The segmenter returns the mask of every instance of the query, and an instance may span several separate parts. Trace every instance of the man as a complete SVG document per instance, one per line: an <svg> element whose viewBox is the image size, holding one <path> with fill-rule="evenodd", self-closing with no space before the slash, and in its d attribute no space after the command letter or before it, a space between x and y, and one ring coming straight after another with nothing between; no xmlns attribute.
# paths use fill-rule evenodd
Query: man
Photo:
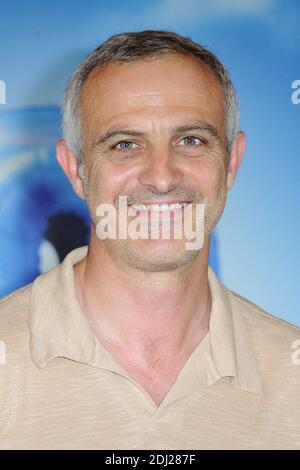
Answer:
<svg viewBox="0 0 300 470"><path fill-rule="evenodd" d="M208 264L210 236L223 211L228 190L233 186L245 149L245 134L239 131L237 101L229 75L216 57L204 48L174 33L162 31L145 31L114 35L92 53L71 77L66 92L64 112L65 139L57 144L57 158L78 196L87 200L92 222L90 245L71 252L62 263L27 286L1 300L1 338L6 348L6 363L1 366L0 448L53 449L223 449L300 448L300 367L292 360L293 346L300 337L299 329L270 315L222 285ZM203 242L187 250L188 235L202 230ZM163 214L167 214L172 223L169 237L156 236L165 225ZM175 232L184 218L190 224L190 230L175 238ZM106 237L103 228L104 208L113 208L115 212L107 217ZM147 236L137 238L136 218ZM118 230L123 223L122 236Z"/></svg>

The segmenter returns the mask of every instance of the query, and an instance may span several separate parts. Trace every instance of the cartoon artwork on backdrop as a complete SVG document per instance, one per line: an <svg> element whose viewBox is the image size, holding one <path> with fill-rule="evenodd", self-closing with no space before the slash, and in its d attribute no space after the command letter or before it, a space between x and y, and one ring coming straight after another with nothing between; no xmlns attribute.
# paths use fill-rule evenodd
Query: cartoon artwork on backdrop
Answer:
<svg viewBox="0 0 300 470"><path fill-rule="evenodd" d="M89 235L89 215L85 202L80 200L74 193L69 183L55 159L55 143L60 137L60 122L61 116L59 107L45 107L27 108L16 111L1 111L0 116L0 297L34 280L36 276L47 271L63 260L66 254L73 249L88 243Z"/></svg>
<svg viewBox="0 0 300 470"><path fill-rule="evenodd" d="M39 275L47 271L62 261L71 250L88 243L90 219L86 203L75 195L70 184L55 159L55 145L60 136L61 113L58 106L24 108L17 111L1 111L0 116L0 297L31 282ZM217 274L219 273L217 250L217 240L215 232L211 241L210 264Z"/></svg>

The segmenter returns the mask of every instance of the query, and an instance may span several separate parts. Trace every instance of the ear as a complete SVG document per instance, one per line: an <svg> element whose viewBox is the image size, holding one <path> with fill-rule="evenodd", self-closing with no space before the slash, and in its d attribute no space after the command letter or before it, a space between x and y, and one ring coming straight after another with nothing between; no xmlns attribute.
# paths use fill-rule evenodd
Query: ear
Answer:
<svg viewBox="0 0 300 470"><path fill-rule="evenodd" d="M83 185L80 177L78 173L79 169L79 165L75 155L68 147L64 140L59 140L56 146L56 157L60 165L70 182L72 186L74 191L81 199L85 199L84 194Z"/></svg>
<svg viewBox="0 0 300 470"><path fill-rule="evenodd" d="M227 175L227 190L230 190L234 184L245 150L246 146L246 137L245 132L239 131L233 144L230 159L230 163Z"/></svg>

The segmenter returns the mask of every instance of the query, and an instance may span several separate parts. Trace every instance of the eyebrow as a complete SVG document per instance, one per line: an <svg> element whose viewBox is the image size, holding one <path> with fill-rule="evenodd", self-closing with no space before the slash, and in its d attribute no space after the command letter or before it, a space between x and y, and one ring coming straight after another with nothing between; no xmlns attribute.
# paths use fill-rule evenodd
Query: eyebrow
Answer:
<svg viewBox="0 0 300 470"><path fill-rule="evenodd" d="M208 123L204 121L196 121L189 124L175 127L170 130L171 133L181 133L198 130L207 132L213 137L219 140L222 140L216 128ZM96 142L93 144L93 148L97 146L102 145L112 138L118 135L139 136L144 136L147 134L139 130L133 129L128 129L113 129L109 130L102 135L100 135Z"/></svg>

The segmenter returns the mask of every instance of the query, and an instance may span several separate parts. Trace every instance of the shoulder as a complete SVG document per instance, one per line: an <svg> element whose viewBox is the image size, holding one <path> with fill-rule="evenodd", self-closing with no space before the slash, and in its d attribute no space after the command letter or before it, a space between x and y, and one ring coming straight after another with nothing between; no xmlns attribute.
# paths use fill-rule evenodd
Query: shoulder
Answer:
<svg viewBox="0 0 300 470"><path fill-rule="evenodd" d="M287 379L292 383L297 384L297 388L300 387L300 328L282 319L267 312L263 309L249 300L234 292L229 290L233 314L238 318L242 318L242 322L245 327L260 369L266 374L277 378L279 382Z"/></svg>
<svg viewBox="0 0 300 470"><path fill-rule="evenodd" d="M25 318L28 314L29 310L30 296L32 287L32 283L31 283L1 298L0 299L0 316L1 333L2 335L8 325L10 329L14 326L17 328L15 321L17 319L20 326L20 320Z"/></svg>
<svg viewBox="0 0 300 470"><path fill-rule="evenodd" d="M24 287L19 289L0 299L0 341L2 352L2 357L4 353L7 363L9 363L8 358L16 358L22 353L28 354L28 342L29 334L28 321L31 289L33 284L29 284Z"/></svg>
<svg viewBox="0 0 300 470"><path fill-rule="evenodd" d="M247 323L249 328L255 330L255 331L260 330L263 334L267 334L275 339L286 338L292 338L295 336L300 336L300 328L284 320L278 316L276 316L266 311L248 299L230 290L230 295L233 309L243 316Z"/></svg>

